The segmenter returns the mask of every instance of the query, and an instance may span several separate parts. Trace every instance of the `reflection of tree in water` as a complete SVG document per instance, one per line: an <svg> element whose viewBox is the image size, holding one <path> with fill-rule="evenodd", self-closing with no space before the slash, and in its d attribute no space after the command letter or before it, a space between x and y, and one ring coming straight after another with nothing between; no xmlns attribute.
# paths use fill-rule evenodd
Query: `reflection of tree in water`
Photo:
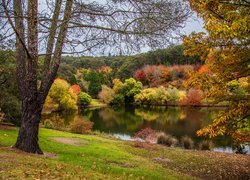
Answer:
<svg viewBox="0 0 250 180"><path fill-rule="evenodd" d="M52 127L50 128L58 130L67 131L70 129L71 125L77 121L79 121L90 120L85 116L81 116L81 114L77 114L79 113L76 111L74 112L55 112L48 114L44 114L42 117L42 123L43 123L47 120L48 120L52 123ZM90 114L92 113L91 111L86 114ZM89 125L89 128L85 130L91 129Z"/></svg>
<svg viewBox="0 0 250 180"><path fill-rule="evenodd" d="M83 115L82 117L80 112L79 115L77 111L73 111L71 112L55 112L48 114L43 114L42 117L42 122L46 119L48 119L52 121L53 122L57 123L57 122L64 126L65 127L69 126L71 123L72 122L73 122L75 118L79 116L79 117L87 119L91 116L92 112L93 111L87 111L84 113L84 117Z"/></svg>
<svg viewBox="0 0 250 180"><path fill-rule="evenodd" d="M217 113L217 112L213 110L209 111L201 110L201 108L178 107L177 107L159 108L155 107L155 108L145 108L140 109L140 112L150 112L151 115L153 113L159 117L154 120L156 121L146 122L144 124L144 126L149 126L153 128L154 129L162 131L168 134L171 134L179 138L185 135L187 135L193 138L199 139L196 135L196 131L202 127L203 127L203 121L210 122L211 122L211 118L210 115L214 115L214 117Z"/></svg>
<svg viewBox="0 0 250 180"><path fill-rule="evenodd" d="M102 118L104 122L103 126L104 125L107 129L112 129L114 126L115 121L116 123L116 118L117 114L116 116L114 109L110 108L103 108L105 109L101 109L98 113L99 116L102 117Z"/></svg>
<svg viewBox="0 0 250 180"><path fill-rule="evenodd" d="M143 118L143 120L150 121L154 121L159 118L159 113L156 113L152 111L146 111L139 109L135 109L135 114Z"/></svg>
<svg viewBox="0 0 250 180"><path fill-rule="evenodd" d="M138 127L143 123L143 119L139 116L135 115L134 108L122 108L114 109L110 107L106 107L104 108L92 110L92 115L89 119L94 123L93 129L96 130L105 131L103 132L119 133L130 134L131 135L135 133L139 128ZM85 111L81 114L84 115L88 111Z"/></svg>
<svg viewBox="0 0 250 180"><path fill-rule="evenodd" d="M75 112L61 113L60 115L62 119L63 117L65 126L71 125L70 124L73 120L74 122L75 117L79 114L78 113L76 110Z"/></svg>
<svg viewBox="0 0 250 180"><path fill-rule="evenodd" d="M222 113L227 109L223 108L202 108L201 111L202 112L206 114L207 115L203 118L202 123L202 127L205 127L209 125L210 123L211 125L212 120L216 119L220 113Z"/></svg>
<svg viewBox="0 0 250 180"><path fill-rule="evenodd" d="M134 108L126 107L127 108L122 108L117 110L114 112L116 115L116 119L115 119L118 126L121 126L126 127L127 130L131 133L135 133L138 129L143 123L143 119L139 116L135 114L135 110Z"/></svg>
<svg viewBox="0 0 250 180"><path fill-rule="evenodd" d="M82 109L79 111L79 115L80 115L89 120L93 115L93 110L95 109L88 108L86 109Z"/></svg>
<svg viewBox="0 0 250 180"><path fill-rule="evenodd" d="M182 115L183 118L183 114L180 113L180 109L179 108L175 108L157 107L145 107L143 108L137 108L135 109L135 113L139 116L140 116L146 121L154 121L162 124L163 125L169 124L173 124L180 120Z"/></svg>
<svg viewBox="0 0 250 180"><path fill-rule="evenodd" d="M205 138L200 138L196 136L196 131L207 124L211 123L211 119L215 118L219 113L225 109L211 108L200 108L178 107L145 107L133 108L135 107L118 108L104 107L106 108L92 109L84 109L78 114L94 123L93 130L99 130L103 132L110 133L124 134L133 135L137 132L144 128L149 127L155 130L160 131L173 135L179 139L183 136L187 135L197 142L202 140ZM43 119L50 119L57 121L59 124L63 121L65 126L69 125L77 115L76 113L68 113L64 114L60 113L53 113L48 116L43 116ZM229 138L218 138L214 140L215 144L219 144L223 146L231 142Z"/></svg>

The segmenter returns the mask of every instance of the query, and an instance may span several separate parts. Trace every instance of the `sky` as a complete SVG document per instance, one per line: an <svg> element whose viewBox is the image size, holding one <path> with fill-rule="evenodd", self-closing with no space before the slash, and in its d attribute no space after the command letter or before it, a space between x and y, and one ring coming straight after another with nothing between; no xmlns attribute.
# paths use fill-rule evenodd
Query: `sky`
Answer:
<svg viewBox="0 0 250 180"><path fill-rule="evenodd" d="M203 27L203 22L201 18L197 17L197 15L195 14L190 18L188 19L186 23L184 28L180 30L182 35L188 35L193 32L198 32L205 31ZM45 0L39 0L40 7L39 5L39 7L43 9L43 8L47 8L44 3L45 3ZM89 1L91 2L95 1L99 3L102 3L107 0L87 0L85 1ZM148 47L141 49L141 52L145 52L150 51L150 48ZM180 44L181 43L181 39L179 42L176 43Z"/></svg>
<svg viewBox="0 0 250 180"><path fill-rule="evenodd" d="M203 27L203 23L204 23L202 19L196 16L198 15L194 14L191 18L188 19L183 29L180 30L182 35L188 35L192 33L193 32L197 32L195 33L201 32L205 32L205 29ZM146 48L142 48L141 50L142 54L143 52L147 52L151 50L149 47L144 47ZM181 42L181 41L177 43L179 44L183 43Z"/></svg>
<svg viewBox="0 0 250 180"><path fill-rule="evenodd" d="M184 34L188 35L192 32L200 32L205 31L203 27L203 20L195 15L193 15L193 17L188 20L185 27L184 27L182 31L183 31Z"/></svg>

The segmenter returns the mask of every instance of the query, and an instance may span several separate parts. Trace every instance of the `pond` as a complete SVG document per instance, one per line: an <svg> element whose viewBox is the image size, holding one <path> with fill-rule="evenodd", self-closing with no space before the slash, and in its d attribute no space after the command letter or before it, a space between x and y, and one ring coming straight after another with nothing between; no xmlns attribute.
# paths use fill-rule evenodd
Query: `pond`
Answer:
<svg viewBox="0 0 250 180"><path fill-rule="evenodd" d="M196 134L197 130L201 129L211 123L214 118L221 112L225 111L225 108L203 107L202 108L196 107L190 108L192 107L137 107L129 106L131 107L115 108L109 107L105 107L93 109L87 109L81 110L80 114L63 114L53 113L48 115L44 115L42 119L49 119L57 117L63 119L63 125L66 127L73 121L76 116L81 116L86 119L88 119L94 123L93 128L94 131L98 131L108 133L118 138L126 140L132 140L132 137L139 131L145 128L149 127L155 130L169 134L175 137L179 140L184 136L188 136L192 138L197 145L200 142L206 138L202 137L198 137ZM232 139L228 137L217 137L219 138L213 139L214 151L226 152L233 153L233 146Z"/></svg>

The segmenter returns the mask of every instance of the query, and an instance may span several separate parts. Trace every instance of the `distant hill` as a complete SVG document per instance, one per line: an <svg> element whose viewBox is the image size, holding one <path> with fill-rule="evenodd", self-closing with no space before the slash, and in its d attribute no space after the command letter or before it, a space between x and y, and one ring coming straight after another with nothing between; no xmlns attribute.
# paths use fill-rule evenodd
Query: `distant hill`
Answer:
<svg viewBox="0 0 250 180"><path fill-rule="evenodd" d="M104 56L98 57L84 56L80 57L64 56L62 59L62 64L60 65L59 74L63 74L73 72L80 68L85 68L98 69L103 66L110 66L113 70L113 76L121 79L125 79L133 76L136 70L146 65L164 65L168 66L175 65L198 64L202 63L199 57L190 57L183 54L184 49L182 45L175 45L167 48L140 54L129 56Z"/></svg>

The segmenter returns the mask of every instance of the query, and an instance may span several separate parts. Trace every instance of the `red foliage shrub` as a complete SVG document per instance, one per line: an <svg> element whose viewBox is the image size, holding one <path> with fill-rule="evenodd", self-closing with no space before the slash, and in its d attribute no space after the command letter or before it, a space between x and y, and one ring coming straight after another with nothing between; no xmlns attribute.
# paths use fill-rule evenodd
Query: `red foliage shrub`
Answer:
<svg viewBox="0 0 250 180"><path fill-rule="evenodd" d="M157 132L149 127L147 128L145 128L136 133L134 137L136 138L140 138L144 140L146 140L148 137L153 135L157 133Z"/></svg>
<svg viewBox="0 0 250 180"><path fill-rule="evenodd" d="M74 94L78 95L81 91L81 89L79 85L72 85L70 88L70 92L71 90Z"/></svg>
<svg viewBox="0 0 250 180"><path fill-rule="evenodd" d="M145 83L146 79L146 75L143 69L140 69L136 71L135 74L135 78L136 80L141 82L144 83Z"/></svg>
<svg viewBox="0 0 250 180"><path fill-rule="evenodd" d="M189 71L193 71L194 69L194 67L190 65L184 65L166 66L160 65L158 66L154 65L152 66L148 65L140 69L138 69L135 74L135 78L143 83L148 85L151 87L159 86L163 83L165 83L173 81L182 79L183 80L189 78Z"/></svg>
<svg viewBox="0 0 250 180"><path fill-rule="evenodd" d="M201 92L198 90L194 89L190 89L188 92L187 96L179 103L182 105L193 105L191 106L199 105L201 104L202 96Z"/></svg>

